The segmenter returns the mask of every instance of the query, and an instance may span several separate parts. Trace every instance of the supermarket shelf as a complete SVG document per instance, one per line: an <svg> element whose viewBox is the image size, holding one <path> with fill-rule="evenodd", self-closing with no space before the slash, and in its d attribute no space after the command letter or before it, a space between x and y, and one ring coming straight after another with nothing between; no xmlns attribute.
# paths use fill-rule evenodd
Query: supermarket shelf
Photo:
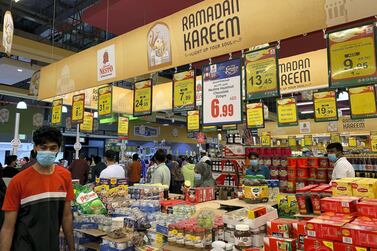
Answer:
<svg viewBox="0 0 377 251"><path fill-rule="evenodd" d="M299 214L295 214L294 217L299 218L314 218L319 216L320 215L309 214L305 215Z"/></svg>
<svg viewBox="0 0 377 251"><path fill-rule="evenodd" d="M95 242L91 242L89 243L81 244L82 246L88 249L99 251L100 249L100 244Z"/></svg>
<svg viewBox="0 0 377 251"><path fill-rule="evenodd" d="M75 231L83 233L89 235L96 237L100 237L108 235L107 234L106 232L96 229L75 229Z"/></svg>
<svg viewBox="0 0 377 251"><path fill-rule="evenodd" d="M375 171L359 170L355 170L355 172L364 173L377 173L377 170Z"/></svg>

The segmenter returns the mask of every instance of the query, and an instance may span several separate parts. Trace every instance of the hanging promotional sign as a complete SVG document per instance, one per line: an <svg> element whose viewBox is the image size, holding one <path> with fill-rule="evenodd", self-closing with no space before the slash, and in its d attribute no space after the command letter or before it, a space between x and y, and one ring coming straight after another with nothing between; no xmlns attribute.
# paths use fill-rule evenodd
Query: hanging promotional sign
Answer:
<svg viewBox="0 0 377 251"><path fill-rule="evenodd" d="M116 63L115 56L115 45L113 44L111 45L106 47L98 50L97 53L97 81L101 81L116 77L116 70L115 61Z"/></svg>
<svg viewBox="0 0 377 251"><path fill-rule="evenodd" d="M195 109L195 100L196 102L195 93L195 70L190 70L182 72L178 73L175 73L173 77L173 112L177 112Z"/></svg>
<svg viewBox="0 0 377 251"><path fill-rule="evenodd" d="M246 115L247 127L251 129L256 128L264 128L264 114L263 103L252 103L246 105Z"/></svg>
<svg viewBox="0 0 377 251"><path fill-rule="evenodd" d="M71 122L74 123L82 123L84 119L85 105L85 94L79 94L72 97L72 112L71 116L72 118Z"/></svg>
<svg viewBox="0 0 377 251"><path fill-rule="evenodd" d="M241 73L241 59L235 59L230 61L204 66L203 69L203 94L202 103L203 125L212 125L235 124L242 122L242 109L241 102L242 104Z"/></svg>
<svg viewBox="0 0 377 251"><path fill-rule="evenodd" d="M287 126L291 126L298 125L297 108L296 104L296 100L293 98L287 98L285 99L278 99L277 102L278 127Z"/></svg>
<svg viewBox="0 0 377 251"><path fill-rule="evenodd" d="M121 116L121 114L118 118L118 131L117 129L118 135L124 136L128 136L129 124L129 118L124 116Z"/></svg>
<svg viewBox="0 0 377 251"><path fill-rule="evenodd" d="M98 114L100 118L108 116L112 114L112 86L105 86L98 89Z"/></svg>
<svg viewBox="0 0 377 251"><path fill-rule="evenodd" d="M330 85L334 88L367 84L377 81L376 54L376 47L375 28L373 24L363 26L335 32L328 34L327 44L329 61L330 81Z"/></svg>
<svg viewBox="0 0 377 251"><path fill-rule="evenodd" d="M336 97L336 93L335 89L330 91L326 91L313 93L314 109L314 117L316 122L331 121L339 120L338 119L337 104Z"/></svg>
<svg viewBox="0 0 377 251"><path fill-rule="evenodd" d="M188 111L187 118L187 131L190 132L195 132L200 130L200 115L199 111L195 110L193 111Z"/></svg>
<svg viewBox="0 0 377 251"><path fill-rule="evenodd" d="M304 146L312 146L313 144L313 142L312 135L304 135Z"/></svg>
<svg viewBox="0 0 377 251"><path fill-rule="evenodd" d="M279 79L278 66L277 51L275 47L271 47L269 48L261 49L250 52L245 55L246 73L246 81L247 99L258 99L268 97L273 97L279 95Z"/></svg>
<svg viewBox="0 0 377 251"><path fill-rule="evenodd" d="M348 146L351 147L356 147L357 145L357 141L355 137L348 137Z"/></svg>
<svg viewBox="0 0 377 251"><path fill-rule="evenodd" d="M12 45L13 41L14 25L12 15L10 11L6 11L4 15L3 26L3 40L2 44L5 52L9 57L11 54Z"/></svg>
<svg viewBox="0 0 377 251"><path fill-rule="evenodd" d="M268 133L263 132L261 136L261 144L262 146L266 146L270 147L271 145L271 135Z"/></svg>
<svg viewBox="0 0 377 251"><path fill-rule="evenodd" d="M350 105L351 111L351 118L353 119L370 118L377 117L376 100L375 89L374 85L370 85L368 86L349 88L348 92L349 94Z"/></svg>
<svg viewBox="0 0 377 251"><path fill-rule="evenodd" d="M134 116L142 116L151 114L152 108L152 79L142 81L138 82L135 83L134 96L134 102L133 106L134 106L133 112Z"/></svg>
<svg viewBox="0 0 377 251"><path fill-rule="evenodd" d="M52 125L60 125L62 121L62 115L63 99L57 99L52 102L52 117L51 121Z"/></svg>
<svg viewBox="0 0 377 251"><path fill-rule="evenodd" d="M372 131L370 135L370 143L371 151L373 152L377 152L377 133L376 131Z"/></svg>
<svg viewBox="0 0 377 251"><path fill-rule="evenodd" d="M83 123L80 124L80 131L83 132L92 133L93 131L93 124L94 118L93 113L89 112L85 112L84 115Z"/></svg>
<svg viewBox="0 0 377 251"><path fill-rule="evenodd" d="M330 135L330 139L331 143L341 143L341 141L340 134L338 133L331 133Z"/></svg>
<svg viewBox="0 0 377 251"><path fill-rule="evenodd" d="M295 147L297 146L296 137L297 136L288 136L288 146L291 147Z"/></svg>

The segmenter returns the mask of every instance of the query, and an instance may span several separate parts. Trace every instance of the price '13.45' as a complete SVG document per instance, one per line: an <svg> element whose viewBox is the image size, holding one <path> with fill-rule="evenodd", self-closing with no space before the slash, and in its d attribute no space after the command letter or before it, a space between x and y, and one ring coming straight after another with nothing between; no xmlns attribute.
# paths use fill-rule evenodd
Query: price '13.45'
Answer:
<svg viewBox="0 0 377 251"><path fill-rule="evenodd" d="M234 113L233 104L225 104L221 106L219 104L219 100L217 99L213 99L211 103L211 114L213 118L233 116Z"/></svg>

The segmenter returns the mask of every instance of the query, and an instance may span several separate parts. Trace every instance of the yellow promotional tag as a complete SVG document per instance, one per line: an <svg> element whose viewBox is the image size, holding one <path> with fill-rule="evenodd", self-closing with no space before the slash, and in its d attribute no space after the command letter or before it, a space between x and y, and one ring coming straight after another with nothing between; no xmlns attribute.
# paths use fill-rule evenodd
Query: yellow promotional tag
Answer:
<svg viewBox="0 0 377 251"><path fill-rule="evenodd" d="M356 147L357 146L357 142L355 137L349 137L348 140L349 147Z"/></svg>
<svg viewBox="0 0 377 251"><path fill-rule="evenodd" d="M195 105L195 75L193 70L189 70L189 71L182 72L174 74L173 79L173 84L174 82L173 89L174 94L173 99L173 109L174 111L178 111L189 110L194 109Z"/></svg>
<svg viewBox="0 0 377 251"><path fill-rule="evenodd" d="M83 123L80 124L80 131L85 132L92 132L93 130L93 113L89 112L85 112L84 117Z"/></svg>
<svg viewBox="0 0 377 251"><path fill-rule="evenodd" d="M297 114L296 100L293 98L288 98L284 99L278 99L277 102L278 122L278 126L285 126L298 125Z"/></svg>
<svg viewBox="0 0 377 251"><path fill-rule="evenodd" d="M307 146L311 146L313 145L312 136L313 135L304 135L304 145Z"/></svg>
<svg viewBox="0 0 377 251"><path fill-rule="evenodd" d="M98 114L101 118L101 116L111 115L112 111L112 87L110 86L105 86L98 89Z"/></svg>
<svg viewBox="0 0 377 251"><path fill-rule="evenodd" d="M353 119L357 119L375 117L377 116L376 102L375 97L375 89L373 85L368 85L370 86L357 87L353 88L349 88L349 95L351 110L351 116Z"/></svg>
<svg viewBox="0 0 377 251"><path fill-rule="evenodd" d="M187 117L187 129L189 132L192 131L199 131L200 127L200 116L199 111L195 110L196 111L189 111Z"/></svg>
<svg viewBox="0 0 377 251"><path fill-rule="evenodd" d="M261 140L261 145L264 146L271 146L271 135L266 133L262 133Z"/></svg>
<svg viewBox="0 0 377 251"><path fill-rule="evenodd" d="M333 143L337 143L335 142L341 143L341 141L340 134L338 133L331 133L330 136L330 141Z"/></svg>
<svg viewBox="0 0 377 251"><path fill-rule="evenodd" d="M370 137L370 141L371 151L373 152L377 152L377 132L375 131L373 133L372 131Z"/></svg>
<svg viewBox="0 0 377 251"><path fill-rule="evenodd" d="M151 80L146 80L139 82L135 83L134 98L134 116L141 116L150 114L152 110L152 84Z"/></svg>
<svg viewBox="0 0 377 251"><path fill-rule="evenodd" d="M336 93L335 91L326 91L322 92L318 92L313 94L314 99L315 121L317 122L328 121L337 120L338 118L337 112Z"/></svg>
<svg viewBox="0 0 377 251"><path fill-rule="evenodd" d="M248 128L264 128L264 119L263 104L261 103L254 103L250 104L247 104L246 106L247 120L247 124Z"/></svg>
<svg viewBox="0 0 377 251"><path fill-rule="evenodd" d="M296 137L294 136L288 136L288 146L291 147L296 147L297 143L296 142Z"/></svg>
<svg viewBox="0 0 377 251"><path fill-rule="evenodd" d="M57 99L59 100L54 100L52 103L52 117L51 122L53 125L57 125L61 123L62 111L63 103L63 99Z"/></svg>
<svg viewBox="0 0 377 251"><path fill-rule="evenodd" d="M84 112L85 98L85 94L79 94L72 97L72 122L75 123L82 123L84 119Z"/></svg>
<svg viewBox="0 0 377 251"><path fill-rule="evenodd" d="M128 117L119 116L118 119L118 135L126 136L128 135L129 125L129 121Z"/></svg>

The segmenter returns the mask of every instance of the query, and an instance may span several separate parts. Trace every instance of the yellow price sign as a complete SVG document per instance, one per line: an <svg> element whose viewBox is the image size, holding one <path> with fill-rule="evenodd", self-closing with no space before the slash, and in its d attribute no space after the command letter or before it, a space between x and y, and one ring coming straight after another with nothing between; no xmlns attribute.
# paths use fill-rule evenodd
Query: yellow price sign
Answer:
<svg viewBox="0 0 377 251"><path fill-rule="evenodd" d="M261 145L264 146L271 146L271 135L269 134L262 133L261 140Z"/></svg>
<svg viewBox="0 0 377 251"><path fill-rule="evenodd" d="M200 129L200 115L199 111L195 110L193 111L188 111L187 120L187 130L188 132L199 131Z"/></svg>
<svg viewBox="0 0 377 251"><path fill-rule="evenodd" d="M245 56L246 60L246 81L247 99L253 99L276 96L279 94L279 84L277 66L277 59L276 48L271 48L271 47L250 52Z"/></svg>
<svg viewBox="0 0 377 251"><path fill-rule="evenodd" d="M293 98L288 98L284 99L278 99L277 102L278 122L278 126L289 126L298 125L297 111L296 100Z"/></svg>
<svg viewBox="0 0 377 251"><path fill-rule="evenodd" d="M72 97L72 115L71 113L72 119L72 123L82 123L84 119L85 105L85 94L79 94Z"/></svg>
<svg viewBox="0 0 377 251"><path fill-rule="evenodd" d="M128 135L129 125L129 119L128 117L120 116L118 118L118 135L126 136Z"/></svg>
<svg viewBox="0 0 377 251"><path fill-rule="evenodd" d="M263 103L252 103L246 105L246 109L247 127L250 128L264 128L264 112Z"/></svg>
<svg viewBox="0 0 377 251"><path fill-rule="evenodd" d="M361 26L328 34L328 41L329 65L331 73L331 87L340 87L358 85L365 83L369 83L377 80L375 37L375 30L373 24Z"/></svg>
<svg viewBox="0 0 377 251"><path fill-rule="evenodd" d="M98 89L98 115L101 117L109 115L111 115L112 111L112 86L105 86Z"/></svg>
<svg viewBox="0 0 377 251"><path fill-rule="evenodd" d="M93 124L94 118L93 113L89 112L85 112L84 114L84 118L83 123L80 124L80 131L85 132L92 132L93 130Z"/></svg>
<svg viewBox="0 0 377 251"><path fill-rule="evenodd" d="M313 144L313 142L312 135L304 135L304 146L312 146Z"/></svg>
<svg viewBox="0 0 377 251"><path fill-rule="evenodd" d="M173 79L173 109L175 112L187 110L191 110L195 108L195 74L193 69L188 71L182 72L174 74Z"/></svg>
<svg viewBox="0 0 377 251"><path fill-rule="evenodd" d="M337 106L336 97L336 92L332 90L330 91L317 92L313 94L314 106L315 114L314 112L315 117L315 121L318 122L329 121L338 120Z"/></svg>
<svg viewBox="0 0 377 251"><path fill-rule="evenodd" d="M349 147L356 147L357 145L357 141L355 137L349 137L348 139L348 143Z"/></svg>
<svg viewBox="0 0 377 251"><path fill-rule="evenodd" d="M296 137L297 136L288 136L288 146L291 147L295 147L297 146Z"/></svg>
<svg viewBox="0 0 377 251"><path fill-rule="evenodd" d="M331 133L330 136L330 141L333 143L341 143L341 141L340 134L338 133Z"/></svg>
<svg viewBox="0 0 377 251"><path fill-rule="evenodd" d="M372 131L370 137L370 141L371 151L373 152L377 152L377 131L373 131L373 133Z"/></svg>
<svg viewBox="0 0 377 251"><path fill-rule="evenodd" d="M57 125L61 124L62 120L62 115L63 99L57 99L59 100L54 100L52 103L52 117L51 122L53 125Z"/></svg>
<svg viewBox="0 0 377 251"><path fill-rule="evenodd" d="M152 81L150 80L144 80L146 81L142 81L135 83L134 96L134 116L142 116L150 114L152 110Z"/></svg>
<svg viewBox="0 0 377 251"><path fill-rule="evenodd" d="M351 110L351 118L354 119L368 118L377 117L376 100L374 84L369 86L368 86L349 88L349 95Z"/></svg>
<svg viewBox="0 0 377 251"><path fill-rule="evenodd" d="M203 132L208 132L217 131L217 126L203 126L202 129Z"/></svg>

